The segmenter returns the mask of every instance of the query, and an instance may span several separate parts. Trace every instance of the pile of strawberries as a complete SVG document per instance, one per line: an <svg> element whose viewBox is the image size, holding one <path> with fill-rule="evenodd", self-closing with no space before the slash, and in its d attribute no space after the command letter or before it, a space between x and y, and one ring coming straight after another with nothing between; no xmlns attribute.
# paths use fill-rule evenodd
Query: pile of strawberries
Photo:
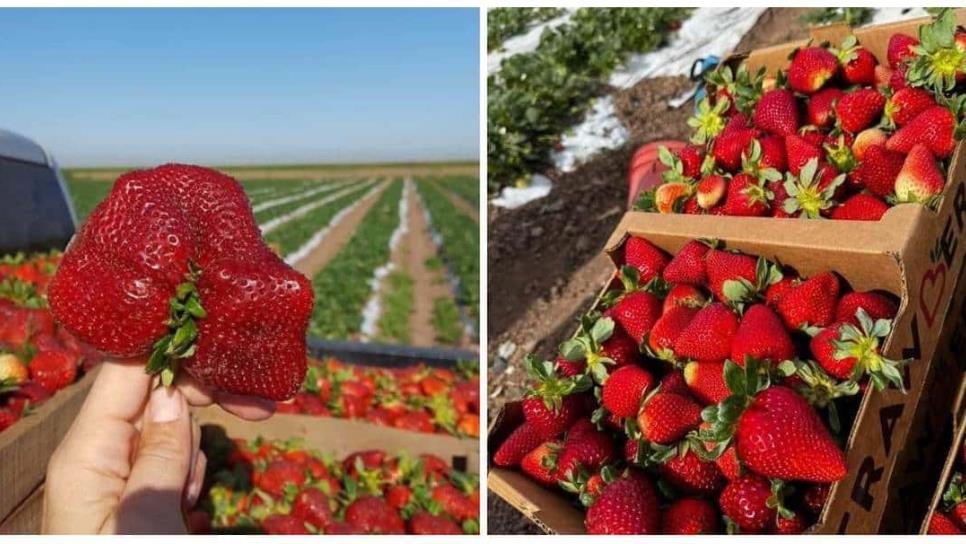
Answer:
<svg viewBox="0 0 966 544"><path fill-rule="evenodd" d="M492 463L502 467L518 467L537 482L566 490L586 508L585 526L589 533L647 534L656 533L800 533L817 520L832 484L845 476L847 468L842 446L848 430L839 423L852 420L865 387L902 387L901 362L887 359L882 352L898 308L896 296L883 292L850 290L845 280L831 271L804 278L789 267L727 249L714 242L692 239L673 257L643 238L631 236L622 248L622 267L597 307L583 318L579 333L562 344L556 361L526 360L533 381L522 403L524 422L499 446Z"/></svg>
<svg viewBox="0 0 966 544"><path fill-rule="evenodd" d="M479 490L477 477L454 470L443 460L431 455L415 457L404 455L395 456L376 450L353 453L342 460L303 448L298 441L230 440L219 427L204 427L202 446L208 458L205 486L195 509L187 513L188 528L193 533L263 532L270 534L477 534L479 530Z"/></svg>
<svg viewBox="0 0 966 544"><path fill-rule="evenodd" d="M876 221L894 204L912 202L933 207L943 191L948 163L964 130L962 122L966 97L966 30L957 29L953 10L945 10L931 24L920 27L919 38L895 33L888 42L887 65L851 36L838 48L814 44L793 51L786 71L766 79L764 69L753 75L743 65L736 70L723 66L708 75L708 95L688 123L695 131L690 144L674 154L663 148L659 158L667 167L661 186L640 196L637 209L665 213L818 218Z"/></svg>
<svg viewBox="0 0 966 544"><path fill-rule="evenodd" d="M461 362L452 369L417 365L395 368L358 365L342 362L331 358L323 361L311 359L305 381L300 392L290 401L277 403L277 411L282 412L365 420L379 425L426 433L443 433L463 437L479 437L480 398L479 371L475 362Z"/></svg>
<svg viewBox="0 0 966 544"><path fill-rule="evenodd" d="M83 374L103 359L101 354L79 341L67 331L56 324L47 307L46 288L59 263L60 255L56 253L31 255L19 254L0 258L0 432L9 427L59 390L72 384Z"/></svg>
<svg viewBox="0 0 966 544"><path fill-rule="evenodd" d="M953 473L942 497L942 502L929 519L928 534L949 535L966 535L966 481L964 481L964 471L966 471L966 442L960 448L957 470Z"/></svg>

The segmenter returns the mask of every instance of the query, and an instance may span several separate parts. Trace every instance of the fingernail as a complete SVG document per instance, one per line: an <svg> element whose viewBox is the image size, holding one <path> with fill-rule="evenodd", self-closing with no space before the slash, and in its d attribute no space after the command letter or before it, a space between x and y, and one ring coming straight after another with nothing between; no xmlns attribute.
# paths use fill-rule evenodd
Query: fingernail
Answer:
<svg viewBox="0 0 966 544"><path fill-rule="evenodd" d="M154 389L150 398L150 408L151 420L156 423L163 423L177 420L182 415L183 405L182 397L175 387L171 387L159 386Z"/></svg>
<svg viewBox="0 0 966 544"><path fill-rule="evenodd" d="M196 502L200 493L201 482L200 479L192 478L187 489L186 494L186 500L190 506L193 506Z"/></svg>

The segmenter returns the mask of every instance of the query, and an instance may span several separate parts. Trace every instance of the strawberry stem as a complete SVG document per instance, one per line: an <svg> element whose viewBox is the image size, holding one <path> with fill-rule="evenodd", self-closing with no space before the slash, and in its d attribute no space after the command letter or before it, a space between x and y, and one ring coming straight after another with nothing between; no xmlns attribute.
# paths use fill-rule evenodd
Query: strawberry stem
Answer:
<svg viewBox="0 0 966 544"><path fill-rule="evenodd" d="M196 320L205 318L207 314L202 305L196 287L200 272L194 265L189 264L189 271L185 276L185 281L176 287L175 294L170 300L170 311L169 318L166 322L170 332L158 340L154 345L145 370L149 375L159 375L163 385L170 386L176 377L180 359L191 357L195 352L195 342L198 332Z"/></svg>

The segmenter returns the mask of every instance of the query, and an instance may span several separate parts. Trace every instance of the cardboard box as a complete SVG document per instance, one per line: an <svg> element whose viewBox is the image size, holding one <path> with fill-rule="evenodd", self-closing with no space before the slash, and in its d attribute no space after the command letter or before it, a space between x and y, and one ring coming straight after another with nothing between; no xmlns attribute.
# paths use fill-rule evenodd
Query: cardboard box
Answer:
<svg viewBox="0 0 966 544"><path fill-rule="evenodd" d="M20 420L12 426L0 433L0 520L4 520L0 525L4 525L7 518L33 492L41 485L45 477L48 460L72 423L95 379L98 369L96 368L80 380L58 392L52 397L38 406L34 413Z"/></svg>
<svg viewBox="0 0 966 544"><path fill-rule="evenodd" d="M841 234L837 223L826 221L755 219L713 217L627 213L605 247L615 262L619 262L622 245L628 235L640 235L673 254L692 238L709 237L725 241L729 248L781 261L807 276L830 269L839 273L856 290L882 289L900 295L901 302L893 333L885 346L888 357L914 359L904 372L909 392L870 390L863 398L847 443L849 475L833 487L832 497L814 531L826 533L877 533L887 510L894 471L898 458L908 465L911 444L920 459L936 455L938 442L923 425L914 429L913 441L909 439L914 420L923 418L928 406L939 406L948 426L954 391L946 391L940 378L965 359L953 355L962 345L952 327L946 327L947 315L954 299L961 311L966 282L959 282L966 256L966 163L961 147L956 153L950 173L949 194L937 213L913 206L897 207L879 223L854 223L848 237ZM580 532L582 515L564 499L510 471L496 469L490 472L489 487L551 532ZM511 405L495 421L488 445L493 451L518 419L519 411ZM890 520L921 518L922 512L902 512L894 499L889 510Z"/></svg>

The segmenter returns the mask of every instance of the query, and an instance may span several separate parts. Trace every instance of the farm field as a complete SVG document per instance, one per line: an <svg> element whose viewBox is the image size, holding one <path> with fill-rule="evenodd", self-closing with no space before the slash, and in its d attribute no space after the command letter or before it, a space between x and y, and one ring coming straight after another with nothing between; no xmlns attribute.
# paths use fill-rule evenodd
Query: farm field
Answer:
<svg viewBox="0 0 966 544"><path fill-rule="evenodd" d="M478 336L479 276L479 184L475 165L456 163L437 165L367 165L363 167L266 166L229 168L244 187L265 240L281 257L311 280L316 294L316 304L309 335L327 339L373 341L422 346L476 347ZM123 171L114 169L66 170L67 184L80 222L84 220L109 191L113 181Z"/></svg>

